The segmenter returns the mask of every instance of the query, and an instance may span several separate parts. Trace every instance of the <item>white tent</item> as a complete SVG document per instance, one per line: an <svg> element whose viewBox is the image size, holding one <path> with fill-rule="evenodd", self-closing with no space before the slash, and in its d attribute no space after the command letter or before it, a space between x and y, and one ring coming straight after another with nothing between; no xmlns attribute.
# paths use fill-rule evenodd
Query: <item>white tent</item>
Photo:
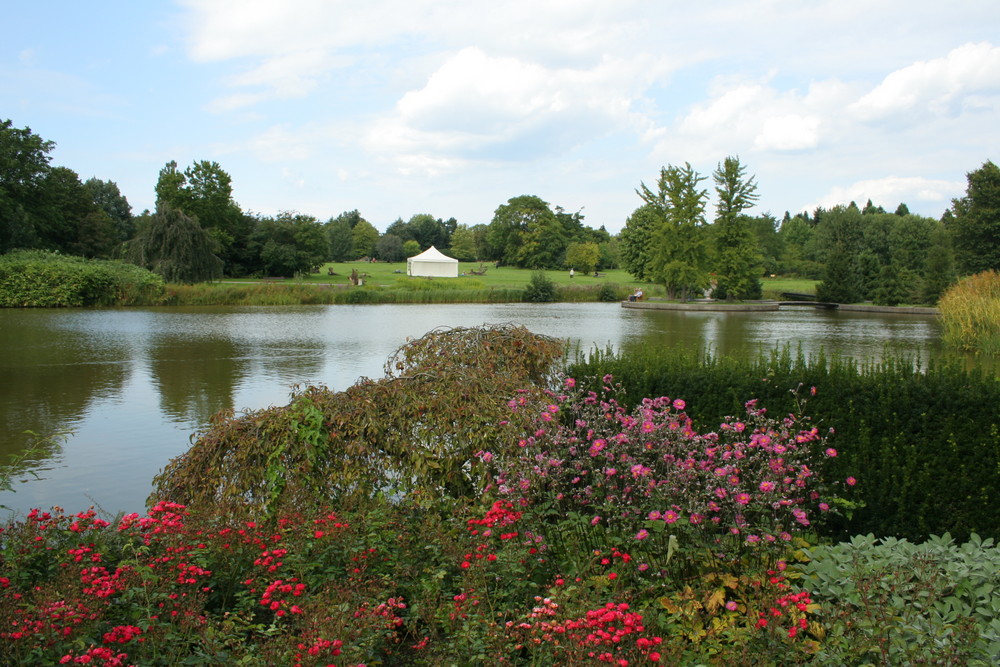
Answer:
<svg viewBox="0 0 1000 667"><path fill-rule="evenodd" d="M458 277L458 260L445 255L432 246L422 253L407 259L407 275L414 276L441 277Z"/></svg>

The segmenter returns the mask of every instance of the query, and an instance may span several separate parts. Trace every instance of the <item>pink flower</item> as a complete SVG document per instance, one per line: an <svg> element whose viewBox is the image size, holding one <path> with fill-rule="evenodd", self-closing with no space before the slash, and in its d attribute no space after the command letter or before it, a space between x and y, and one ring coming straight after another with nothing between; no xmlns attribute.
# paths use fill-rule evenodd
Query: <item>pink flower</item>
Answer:
<svg viewBox="0 0 1000 667"><path fill-rule="evenodd" d="M828 448L825 452L828 457L836 457L837 455L837 450L833 448Z"/></svg>
<svg viewBox="0 0 1000 667"><path fill-rule="evenodd" d="M668 510L661 515L664 521L669 524L675 523L679 517L676 512L672 510Z"/></svg>
<svg viewBox="0 0 1000 667"><path fill-rule="evenodd" d="M681 399L675 399L672 404L675 410L684 410L686 406L686 402Z"/></svg>
<svg viewBox="0 0 1000 667"><path fill-rule="evenodd" d="M574 388L576 383L574 378L566 378L564 382L564 387L568 389L570 389Z"/></svg>
<svg viewBox="0 0 1000 667"><path fill-rule="evenodd" d="M746 505L750 503L751 498L750 494L742 493L737 494L735 499L737 503L741 505Z"/></svg>
<svg viewBox="0 0 1000 667"><path fill-rule="evenodd" d="M648 531L646 529L642 529L636 534L635 539L638 540L642 540L646 539L649 535Z"/></svg>
<svg viewBox="0 0 1000 667"><path fill-rule="evenodd" d="M732 611L736 611L738 607L737 603L738 602L731 600L727 602L725 606L727 610Z"/></svg>
<svg viewBox="0 0 1000 667"><path fill-rule="evenodd" d="M599 516L594 516L591 521L591 525L596 525L601 521L601 517Z"/></svg>
<svg viewBox="0 0 1000 667"><path fill-rule="evenodd" d="M857 482L857 480L852 476L851 476L846 479L846 483L850 486L854 486Z"/></svg>
<svg viewBox="0 0 1000 667"><path fill-rule="evenodd" d="M762 481L759 486L760 491L767 493L772 491L776 488L774 482L770 481Z"/></svg>

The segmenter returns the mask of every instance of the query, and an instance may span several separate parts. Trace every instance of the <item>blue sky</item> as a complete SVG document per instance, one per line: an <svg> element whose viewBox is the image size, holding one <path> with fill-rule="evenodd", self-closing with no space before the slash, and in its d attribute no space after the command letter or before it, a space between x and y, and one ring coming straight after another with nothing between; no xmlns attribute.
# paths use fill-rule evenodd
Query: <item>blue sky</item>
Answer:
<svg viewBox="0 0 1000 667"><path fill-rule="evenodd" d="M965 174L1000 156L1000 4L994 0L726 0L698 2L609 0L365 0L196 0L84 3L57 1L6 3L4 39L0 43L0 117L56 143L51 163L117 183L137 213L153 206L157 172L171 159L184 168L198 160L215 160L233 177L234 198L245 211L269 215L289 209L325 220L353 208L382 230L395 219L425 213L471 225L490 221L496 207L515 195L534 194L569 211L582 210L587 224L617 232L640 201L634 189L655 182L661 165L689 163L706 176L728 155L738 155L760 185L757 213L807 210L868 198L892 211L902 201L915 213L938 217L965 188Z"/></svg>

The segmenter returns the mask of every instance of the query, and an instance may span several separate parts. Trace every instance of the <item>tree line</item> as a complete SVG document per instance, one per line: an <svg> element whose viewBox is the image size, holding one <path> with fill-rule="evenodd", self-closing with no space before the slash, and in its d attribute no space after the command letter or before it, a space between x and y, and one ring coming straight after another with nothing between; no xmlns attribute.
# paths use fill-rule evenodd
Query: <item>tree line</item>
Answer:
<svg viewBox="0 0 1000 667"><path fill-rule="evenodd" d="M757 200L757 183L737 157L727 157L712 174L716 201L714 221L705 219L709 192L699 184L708 179L688 165L663 167L654 188L641 183L636 193L645 202L630 215L619 238L622 265L636 278L665 285L670 296L683 299L708 293L717 298L752 299L761 297L761 275L796 276L818 280L816 295L819 300L847 303L869 300L878 304L933 303L957 277L1000 267L1000 169L989 160L967 175L968 189L938 220L910 213L904 202L891 213L869 201L862 209L855 203L793 214L786 212L780 221L768 212L754 217L743 212Z"/></svg>
<svg viewBox="0 0 1000 667"><path fill-rule="evenodd" d="M390 223L383 234L355 208L324 221L292 210L268 216L246 213L233 198L232 178L217 162L201 160L182 170L173 160L161 168L155 185L156 209L136 215L115 182L91 178L84 183L72 169L50 165L53 143L7 120L0 122L0 254L15 249L43 249L92 258L118 258L152 269L171 282L194 282L221 277L288 276L314 271L325 262L370 259L397 263L432 246L464 262L488 262L530 269L571 269L584 273L622 267L638 279L664 285L671 296L685 299L710 291L715 298L752 299L761 297L761 276L775 274L819 279L818 296L831 301L932 302L958 276L1000 266L1000 170L990 161L968 175L968 189L939 220L911 214L903 203L891 214L870 202L784 215L780 221L771 214L747 215L759 198L756 179L738 157L726 157L713 172L714 218L708 222L709 190L701 185L708 179L689 164L664 166L652 187L641 182L636 191L643 203L629 216L620 235L586 225L581 211L570 212L535 195L519 195L498 206L490 222L469 225L423 213Z"/></svg>

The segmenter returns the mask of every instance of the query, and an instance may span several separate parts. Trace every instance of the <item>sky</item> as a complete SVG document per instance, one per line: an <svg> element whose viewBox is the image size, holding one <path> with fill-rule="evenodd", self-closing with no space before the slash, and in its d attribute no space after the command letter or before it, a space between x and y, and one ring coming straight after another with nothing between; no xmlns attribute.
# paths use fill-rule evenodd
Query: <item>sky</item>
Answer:
<svg viewBox="0 0 1000 667"><path fill-rule="evenodd" d="M737 156L758 184L759 203L750 213L776 215L869 200L891 211L904 202L912 212L937 218L965 191L967 173L1000 158L1000 3L995 0L566 0L196 0L6 2L0 52L0 117L55 143L51 164L117 184L137 214L155 207L154 189L160 168L173 159L183 169L200 160L216 161L232 177L234 200L247 212L268 216L290 210L325 220L355 208L379 229L422 212L468 225L490 222L497 207L516 195L535 195L570 212L581 211L586 224L617 233L642 201L635 192L641 184L654 185L663 166L689 163L707 179L727 156Z"/></svg>

